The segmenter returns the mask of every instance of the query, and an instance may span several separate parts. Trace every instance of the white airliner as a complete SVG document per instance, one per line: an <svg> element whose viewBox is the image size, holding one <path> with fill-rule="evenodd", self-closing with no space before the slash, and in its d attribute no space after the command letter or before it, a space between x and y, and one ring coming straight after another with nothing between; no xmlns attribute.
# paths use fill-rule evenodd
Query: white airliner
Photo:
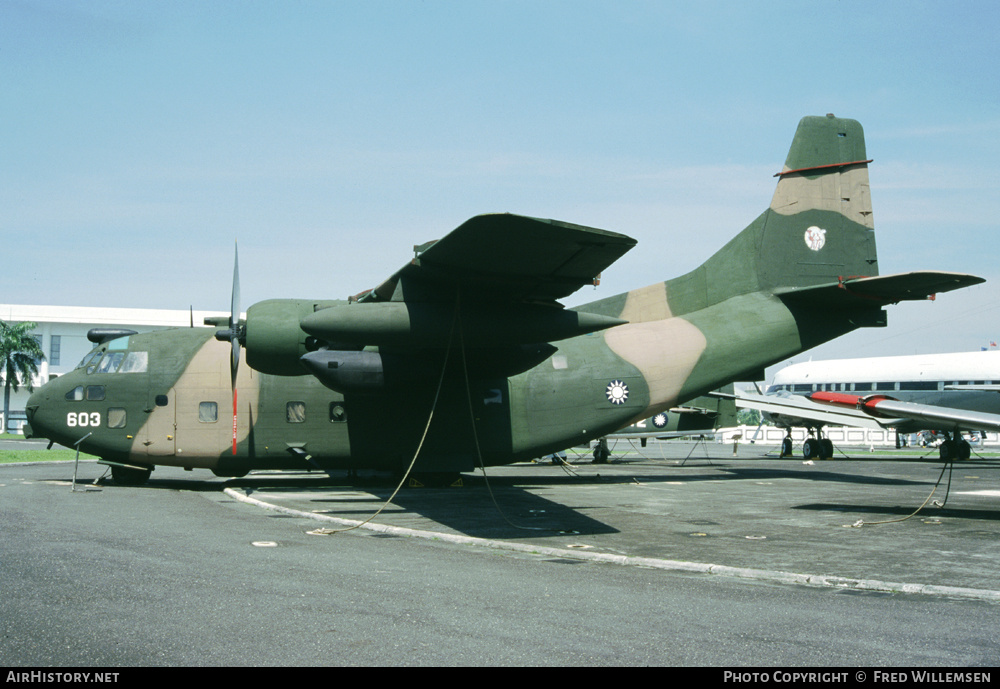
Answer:
<svg viewBox="0 0 1000 689"><path fill-rule="evenodd" d="M807 458L832 456L832 443L821 433L824 425L835 425L892 428L904 433L926 430L942 431L947 439L939 448L942 459L969 458L970 444L961 438L961 431L981 430L1000 431L1000 350L976 352L903 356L809 362L790 365L778 371L764 395L741 394L736 397L737 406L758 409L781 428L805 427L816 435L805 442L803 453ZM782 454L791 454L791 436L784 440Z"/></svg>

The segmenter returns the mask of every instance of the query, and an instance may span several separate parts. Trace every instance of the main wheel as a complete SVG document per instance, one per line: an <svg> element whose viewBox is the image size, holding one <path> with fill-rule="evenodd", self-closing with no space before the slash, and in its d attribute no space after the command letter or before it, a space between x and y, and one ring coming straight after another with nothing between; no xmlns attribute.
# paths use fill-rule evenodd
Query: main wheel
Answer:
<svg viewBox="0 0 1000 689"><path fill-rule="evenodd" d="M833 456L833 445L832 441L828 438L824 438L820 440L821 454L822 459L831 459Z"/></svg>
<svg viewBox="0 0 1000 689"><path fill-rule="evenodd" d="M781 457L790 457L793 452L793 446L792 439L786 436L782 441L781 450Z"/></svg>
<svg viewBox="0 0 1000 689"><path fill-rule="evenodd" d="M821 452L820 441L815 438L809 438L804 442L803 449L803 457L808 460L813 459L820 456Z"/></svg>

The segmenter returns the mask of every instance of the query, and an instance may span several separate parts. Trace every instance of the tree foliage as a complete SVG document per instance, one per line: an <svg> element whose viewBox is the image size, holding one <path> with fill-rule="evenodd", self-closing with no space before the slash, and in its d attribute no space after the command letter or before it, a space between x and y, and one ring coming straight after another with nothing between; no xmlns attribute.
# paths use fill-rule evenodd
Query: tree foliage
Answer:
<svg viewBox="0 0 1000 689"><path fill-rule="evenodd" d="M16 392L22 382L29 391L33 390L32 378L38 373L38 362L45 358L40 344L30 332L37 327L37 323L27 322L9 324L0 320L0 370L4 383L3 417L5 426L9 417L10 397L11 390Z"/></svg>

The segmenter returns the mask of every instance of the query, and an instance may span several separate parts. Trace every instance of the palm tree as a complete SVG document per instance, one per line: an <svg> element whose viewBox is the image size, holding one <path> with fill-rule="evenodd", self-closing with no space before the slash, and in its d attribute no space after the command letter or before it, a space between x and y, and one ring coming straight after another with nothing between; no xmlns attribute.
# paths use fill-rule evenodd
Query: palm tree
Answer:
<svg viewBox="0 0 1000 689"><path fill-rule="evenodd" d="M4 380L3 423L0 432L5 432L9 417L10 397L11 389L16 392L19 387L19 382L23 380L29 392L33 390L32 377L38 373L37 362L44 358L40 344L30 333L38 324L29 322L10 324L0 321L0 372Z"/></svg>

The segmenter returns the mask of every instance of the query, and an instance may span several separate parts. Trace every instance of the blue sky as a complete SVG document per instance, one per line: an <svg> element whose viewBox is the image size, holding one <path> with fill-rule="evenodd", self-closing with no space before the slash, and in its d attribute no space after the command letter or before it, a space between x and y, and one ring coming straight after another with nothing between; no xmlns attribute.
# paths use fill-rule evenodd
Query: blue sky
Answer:
<svg viewBox="0 0 1000 689"><path fill-rule="evenodd" d="M243 306L271 297L342 298L373 286L410 259L412 245L442 236L476 213L504 211L553 218L630 234L640 244L605 273L600 290L586 289L566 302L580 303L679 275L700 263L766 208L799 117L830 112L860 120L866 131L881 273L933 268L974 273L990 279L986 285L889 310L890 328L860 331L813 351L815 358L976 349L1000 337L996 232L1000 208L1000 8L995 2L534 2L464 1L74 2L5 0L0 11L0 237L4 251L0 303L227 309L235 240L239 240Z"/></svg>

